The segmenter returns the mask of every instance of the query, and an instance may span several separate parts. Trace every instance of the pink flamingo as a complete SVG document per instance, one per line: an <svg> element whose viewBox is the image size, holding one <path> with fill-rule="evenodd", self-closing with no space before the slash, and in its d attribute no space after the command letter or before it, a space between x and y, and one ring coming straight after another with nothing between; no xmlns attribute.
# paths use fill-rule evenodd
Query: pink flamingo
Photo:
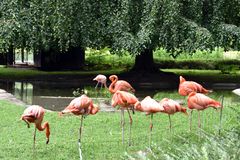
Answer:
<svg viewBox="0 0 240 160"><path fill-rule="evenodd" d="M150 114L151 115L150 122L150 129L149 144L151 144L151 138L153 125L152 120L153 118L153 114L159 112L163 112L164 110L164 109L157 101L153 99L149 96L148 96L146 97L140 102L139 101L134 105L134 109L138 111L145 112L147 116L148 115Z"/></svg>
<svg viewBox="0 0 240 160"><path fill-rule="evenodd" d="M188 96L187 102L188 104L188 108L191 109L191 116L190 125L190 129L191 131L192 115L192 110L194 109L198 110L198 123L198 127L201 128L200 113L199 111L202 110L203 110L209 107L212 107L216 109L220 107L221 107L221 106L220 102L217 101L203 94L199 93L191 92Z"/></svg>
<svg viewBox="0 0 240 160"><path fill-rule="evenodd" d="M192 92L194 92L206 94L212 91L206 89L201 85L196 82L192 81L186 81L181 75L179 78L180 80L179 87L178 91L180 95L185 96L189 95Z"/></svg>
<svg viewBox="0 0 240 160"><path fill-rule="evenodd" d="M171 126L171 116L169 115L172 115L176 113L177 112L181 112L187 115L188 115L187 113L187 109L183 107L177 102L171 99L165 98L164 98L159 102L161 106L163 106L164 109L163 112L168 114L169 118L170 130L171 133L172 124Z"/></svg>
<svg viewBox="0 0 240 160"><path fill-rule="evenodd" d="M44 117L45 109L43 107L36 105L32 105L30 106L24 110L24 112L21 117L21 120L25 121L27 123L27 127L30 128L30 123L34 123L35 124L34 139L33 137L34 142L33 146L35 149L36 133L36 129L39 129L37 130L42 131L46 129L46 139L47 137L46 144L50 143L49 142L50 132L50 127L48 122L45 122L42 127L42 124L41 126Z"/></svg>
<svg viewBox="0 0 240 160"><path fill-rule="evenodd" d="M81 96L76 98L72 100L68 106L62 111L59 114L60 116L67 113L71 113L78 116L78 115L82 115L81 117L81 121L79 131L79 144L81 141L82 125L83 121L83 117L90 114L92 115L96 114L99 110L98 106L94 104L93 103L92 99L86 96L87 95L83 95Z"/></svg>
<svg viewBox="0 0 240 160"><path fill-rule="evenodd" d="M132 123L132 119L131 115L129 111L129 108L133 107L136 102L138 102L138 99L132 94L128 92L124 91L119 91L118 89L113 95L112 99L111 104L113 107L120 106L121 112L121 117L122 133L122 143L124 143L124 127L125 123L124 118L124 109L126 109L128 113L129 117L129 122L130 126L129 131L129 145L131 145L131 131Z"/></svg>
<svg viewBox="0 0 240 160"><path fill-rule="evenodd" d="M101 84L101 90L102 88L103 84L105 88L107 88L106 81L107 83L107 79L105 75L100 74L96 76L93 80L93 81L97 81L97 83L95 87L96 88L97 88L99 83Z"/></svg>
<svg viewBox="0 0 240 160"><path fill-rule="evenodd" d="M118 80L118 77L116 75L112 75L108 78L111 80L111 83L109 87L109 91L113 94L118 90L125 91L130 92L128 91L135 92L134 88L126 81L122 80Z"/></svg>

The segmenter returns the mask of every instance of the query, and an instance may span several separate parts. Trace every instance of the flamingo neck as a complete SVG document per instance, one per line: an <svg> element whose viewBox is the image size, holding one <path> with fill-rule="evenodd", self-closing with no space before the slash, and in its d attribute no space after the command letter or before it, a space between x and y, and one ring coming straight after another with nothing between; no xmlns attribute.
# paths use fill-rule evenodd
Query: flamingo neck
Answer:
<svg viewBox="0 0 240 160"><path fill-rule="evenodd" d="M42 127L40 123L39 126L37 123L36 128L40 131L42 131L46 129L46 134L47 142L46 143L50 142L49 141L50 133L50 127L48 122L45 122Z"/></svg>
<svg viewBox="0 0 240 160"><path fill-rule="evenodd" d="M118 80L117 76L116 78L115 76L113 80L112 81L112 82L109 87L109 91L112 93L115 93L116 92L115 87L115 85Z"/></svg>

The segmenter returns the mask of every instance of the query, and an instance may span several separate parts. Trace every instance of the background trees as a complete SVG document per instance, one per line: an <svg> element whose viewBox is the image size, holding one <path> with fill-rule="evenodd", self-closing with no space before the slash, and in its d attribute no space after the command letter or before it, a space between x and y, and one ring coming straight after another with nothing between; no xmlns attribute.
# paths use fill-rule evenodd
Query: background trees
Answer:
<svg viewBox="0 0 240 160"><path fill-rule="evenodd" d="M0 4L0 51L3 53L11 53L12 49L32 50L34 54L43 53L53 59L60 56L62 53L75 52L82 55L81 58L84 59L84 49L87 47L99 48L110 47L113 53L120 55L127 51L135 57L136 56L134 69L139 70L156 71L153 60L153 51L158 47L162 47L167 49L171 56L175 57L184 51L191 53L198 49L203 50L211 50L215 47L223 47L227 50L232 49L238 50L240 47L240 6L239 0L174 0L170 1L162 0L115 0L117 1L105 0L98 1L92 0L71 0L67 1L35 0L22 1L18 0L3 0Z"/></svg>

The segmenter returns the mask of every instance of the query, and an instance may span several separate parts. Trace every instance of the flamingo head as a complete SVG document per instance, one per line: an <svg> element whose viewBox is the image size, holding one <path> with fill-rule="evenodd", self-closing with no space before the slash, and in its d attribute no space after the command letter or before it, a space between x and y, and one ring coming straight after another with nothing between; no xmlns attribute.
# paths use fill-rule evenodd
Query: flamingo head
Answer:
<svg viewBox="0 0 240 160"><path fill-rule="evenodd" d="M111 75L109 78L109 80L113 82L115 80L119 78L115 75Z"/></svg>
<svg viewBox="0 0 240 160"><path fill-rule="evenodd" d="M91 109L90 114L94 115L95 114L100 110L98 105L94 104L93 103L93 108Z"/></svg>
<svg viewBox="0 0 240 160"><path fill-rule="evenodd" d="M141 107L141 104L138 100L134 105L134 109L137 110Z"/></svg>
<svg viewBox="0 0 240 160"><path fill-rule="evenodd" d="M187 109L185 108L181 108L181 112L188 116Z"/></svg>

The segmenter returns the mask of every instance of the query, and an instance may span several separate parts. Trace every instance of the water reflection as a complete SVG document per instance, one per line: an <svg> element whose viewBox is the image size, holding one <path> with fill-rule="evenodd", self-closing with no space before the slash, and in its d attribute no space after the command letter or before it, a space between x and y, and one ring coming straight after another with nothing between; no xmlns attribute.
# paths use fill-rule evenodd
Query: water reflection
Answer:
<svg viewBox="0 0 240 160"><path fill-rule="evenodd" d="M74 96L73 92L81 94L84 93L96 100L100 101L104 101L105 105L107 102L103 98L107 98L109 102L111 94L106 90L100 90L96 91L94 87L96 84L84 84L64 82L46 82L40 81L42 82L36 81L31 82L9 81L0 81L0 88L1 88L11 93L16 97L24 102L28 104L34 104L44 106L45 108L58 111L63 109L73 98ZM177 92L177 89L166 90L160 89L155 89L150 87L138 86L138 89L135 85L136 90L137 90L136 95L138 98L142 98L148 95L152 97L159 95L165 96L167 95L173 98L180 98ZM226 100L235 103L239 103L240 99L239 97L235 95L231 92L232 88L225 88L230 84L220 84L223 86L224 90L217 90L218 95L216 96L224 95ZM217 85L213 84L212 86ZM219 84L218 87L217 89L219 89Z"/></svg>

